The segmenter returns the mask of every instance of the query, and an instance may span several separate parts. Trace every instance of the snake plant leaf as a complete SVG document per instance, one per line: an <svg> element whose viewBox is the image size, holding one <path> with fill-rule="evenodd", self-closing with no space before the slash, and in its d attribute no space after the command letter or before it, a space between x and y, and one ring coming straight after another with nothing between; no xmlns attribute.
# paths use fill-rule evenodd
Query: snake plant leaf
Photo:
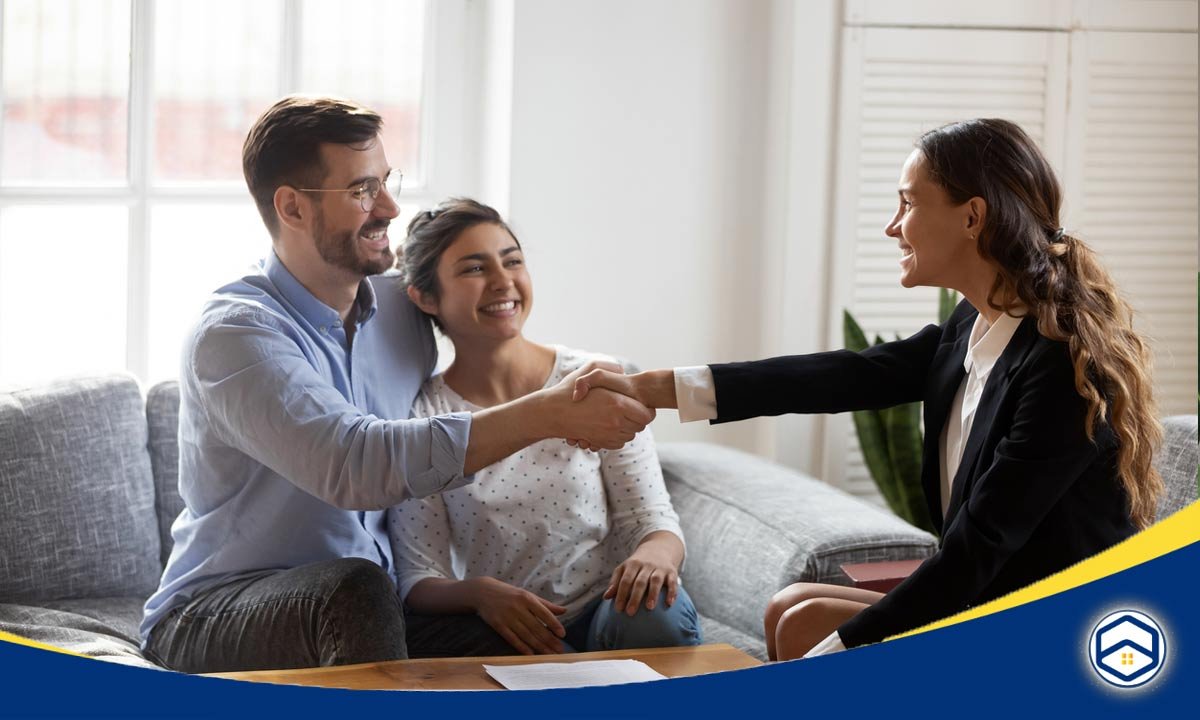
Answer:
<svg viewBox="0 0 1200 720"><path fill-rule="evenodd" d="M887 450L886 429L881 413L875 410L853 411L852 416L864 461L870 473L890 507L895 506L899 500L891 474L891 465ZM868 347L866 336L859 324L847 310L843 312L843 332L845 348L854 352L860 352Z"/></svg>
<svg viewBox="0 0 1200 720"><path fill-rule="evenodd" d="M921 482L922 453L923 447L920 425L921 403L908 403L883 410L888 439L888 449L899 502L901 509L896 513L913 525L932 533L933 528L926 505Z"/></svg>
<svg viewBox="0 0 1200 720"><path fill-rule="evenodd" d="M857 411L852 414L864 461L882 496L895 514L915 526L935 533L920 481L923 445L920 423L921 403L909 403L898 407L869 411ZM843 311L843 332L845 347L854 352L861 352L869 346L866 334L849 311ZM939 294L938 317L943 324L953 312L959 301L959 293L943 289ZM882 336L876 335L873 344L883 344Z"/></svg>
<svg viewBox="0 0 1200 720"><path fill-rule="evenodd" d="M872 410L854 411L852 416L864 461L871 475L888 505L898 514L897 508L902 507L900 494L897 490L887 446L886 426L881 411Z"/></svg>
<svg viewBox="0 0 1200 720"><path fill-rule="evenodd" d="M860 352L866 349L868 345L865 334L860 326L848 310L843 312L843 338L846 349L855 352Z"/></svg>

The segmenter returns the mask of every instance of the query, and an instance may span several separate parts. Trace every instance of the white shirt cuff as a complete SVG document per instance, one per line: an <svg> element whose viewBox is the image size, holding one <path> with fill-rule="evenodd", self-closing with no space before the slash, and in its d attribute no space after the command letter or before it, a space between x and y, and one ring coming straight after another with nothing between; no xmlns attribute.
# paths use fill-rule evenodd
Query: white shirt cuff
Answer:
<svg viewBox="0 0 1200 720"><path fill-rule="evenodd" d="M805 659L828 654L845 651L846 649L837 631L834 631L820 643L803 656Z"/></svg>
<svg viewBox="0 0 1200 720"><path fill-rule="evenodd" d="M715 383L710 369L707 365L677 368L673 370L676 396L680 422L689 422L701 420L711 420L717 417L715 390Z"/></svg>

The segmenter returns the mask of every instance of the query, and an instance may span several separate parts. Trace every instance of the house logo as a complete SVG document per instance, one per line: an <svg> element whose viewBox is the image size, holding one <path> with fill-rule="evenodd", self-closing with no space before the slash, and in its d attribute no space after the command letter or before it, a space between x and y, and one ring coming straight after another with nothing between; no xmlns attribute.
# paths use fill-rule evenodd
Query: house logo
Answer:
<svg viewBox="0 0 1200 720"><path fill-rule="evenodd" d="M1123 688L1132 688L1145 685L1160 673L1165 664L1167 652L1166 637L1161 627L1155 620L1144 613L1132 610L1122 610L1106 615L1092 630L1088 643L1091 666L1098 675L1109 684Z"/></svg>

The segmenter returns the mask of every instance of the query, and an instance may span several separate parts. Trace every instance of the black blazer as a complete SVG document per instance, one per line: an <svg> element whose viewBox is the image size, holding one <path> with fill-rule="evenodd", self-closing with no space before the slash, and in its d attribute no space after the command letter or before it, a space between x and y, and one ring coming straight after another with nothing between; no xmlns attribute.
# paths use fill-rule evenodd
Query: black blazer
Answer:
<svg viewBox="0 0 1200 720"><path fill-rule="evenodd" d="M939 439L964 373L963 363L972 326L978 313L964 300L942 327L931 325L909 338L856 352L839 351L712 366L719 422L786 413L834 413L923 401L925 426L922 483L930 514L941 535L938 551L884 598L841 626L838 631L846 648L871 643L919 627L1020 588L1070 566L1132 535L1135 531L1116 468L1117 439L1107 425L1097 425L1093 442L1085 434L1086 403L1076 392L1068 345L1039 335L1034 317L1025 317L988 377L954 482L945 519L941 513Z"/></svg>

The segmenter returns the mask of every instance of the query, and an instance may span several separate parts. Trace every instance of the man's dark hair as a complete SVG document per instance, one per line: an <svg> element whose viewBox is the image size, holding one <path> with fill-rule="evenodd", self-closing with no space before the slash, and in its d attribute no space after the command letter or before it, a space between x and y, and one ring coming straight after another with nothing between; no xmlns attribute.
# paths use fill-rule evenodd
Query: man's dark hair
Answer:
<svg viewBox="0 0 1200 720"><path fill-rule="evenodd" d="M277 102L259 117L249 132L243 146L243 171L247 185L262 218L273 238L277 237L279 229L273 201L275 191L281 186L319 188L328 171L322 164L319 148L322 143L353 145L368 143L376 138L382 125L382 118L372 110L350 101L325 97L288 96Z"/></svg>

